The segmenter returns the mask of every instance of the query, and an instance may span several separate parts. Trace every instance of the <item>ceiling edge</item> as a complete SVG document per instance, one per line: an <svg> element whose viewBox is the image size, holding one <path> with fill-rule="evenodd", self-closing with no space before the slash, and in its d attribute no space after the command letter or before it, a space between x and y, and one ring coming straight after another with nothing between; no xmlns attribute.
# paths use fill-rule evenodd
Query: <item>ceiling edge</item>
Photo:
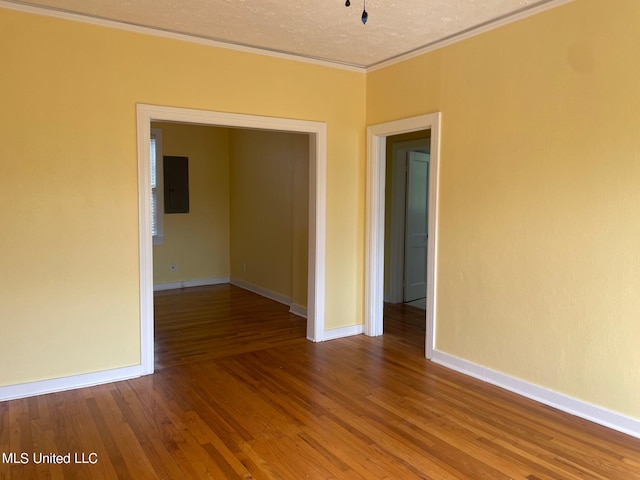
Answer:
<svg viewBox="0 0 640 480"><path fill-rule="evenodd" d="M80 14L49 8L21 3L9 0L0 0L0 8L91 24L104 27L111 28L203 45L306 63L360 73L366 73L387 67L450 45L551 9L575 1L573 0L547 0L535 5L476 26L459 33L408 52L368 66L348 64L296 54L244 45L181 33Z"/></svg>
<svg viewBox="0 0 640 480"><path fill-rule="evenodd" d="M0 8L12 10L90 24L99 26L166 38L220 48L295 61L361 73L366 73L365 66L346 64L338 62L301 55L255 47L186 34L97 17L44 7L24 4L6 0L0 0Z"/></svg>
<svg viewBox="0 0 640 480"><path fill-rule="evenodd" d="M500 27L504 26L545 11L575 1L573 0L547 0L543 2L535 5L481 24L461 32L395 57L370 65L366 69L367 73L393 65L424 54L453 44L481 34Z"/></svg>

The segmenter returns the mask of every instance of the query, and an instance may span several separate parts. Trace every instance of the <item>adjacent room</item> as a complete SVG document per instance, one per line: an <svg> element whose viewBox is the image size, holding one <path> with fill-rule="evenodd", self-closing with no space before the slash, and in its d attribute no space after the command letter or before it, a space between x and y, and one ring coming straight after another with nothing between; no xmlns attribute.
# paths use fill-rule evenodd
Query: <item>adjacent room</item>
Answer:
<svg viewBox="0 0 640 480"><path fill-rule="evenodd" d="M155 295L155 369L259 348L246 337L251 332L269 346L304 340L306 332L308 213L308 197L309 137L303 134L160 122L151 123L152 141L153 185L158 185L152 192L153 279ZM185 165L186 187L177 186L166 176L172 174L162 160L181 158ZM257 310L260 300L256 295L268 298L278 303L277 318ZM183 209L175 208L169 197L182 189L186 191Z"/></svg>

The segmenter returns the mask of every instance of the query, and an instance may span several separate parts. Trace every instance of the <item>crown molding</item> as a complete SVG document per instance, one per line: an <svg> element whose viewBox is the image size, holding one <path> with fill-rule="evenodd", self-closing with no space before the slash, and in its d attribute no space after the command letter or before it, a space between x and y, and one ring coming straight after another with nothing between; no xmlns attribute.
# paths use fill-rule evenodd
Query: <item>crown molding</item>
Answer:
<svg viewBox="0 0 640 480"><path fill-rule="evenodd" d="M296 54L239 44L208 38L117 21L50 8L19 3L9 0L0 0L0 8L84 23L176 40L214 47L322 66L360 73L367 73L405 61L473 37L492 30L574 1L575 0L544 0L533 7L526 7L516 12L492 20L400 55L367 66L348 64Z"/></svg>
<svg viewBox="0 0 640 480"><path fill-rule="evenodd" d="M0 8L61 19L132 32L214 47L294 61L360 73L366 73L366 67L348 64L274 50L244 45L166 30L117 21L50 8L19 3L7 0L0 0Z"/></svg>
<svg viewBox="0 0 640 480"><path fill-rule="evenodd" d="M481 24L411 51L371 65L366 68L367 73L393 65L445 47L476 36L500 27L504 26L540 13L574 1L575 0L546 0L532 7L527 7L518 11Z"/></svg>

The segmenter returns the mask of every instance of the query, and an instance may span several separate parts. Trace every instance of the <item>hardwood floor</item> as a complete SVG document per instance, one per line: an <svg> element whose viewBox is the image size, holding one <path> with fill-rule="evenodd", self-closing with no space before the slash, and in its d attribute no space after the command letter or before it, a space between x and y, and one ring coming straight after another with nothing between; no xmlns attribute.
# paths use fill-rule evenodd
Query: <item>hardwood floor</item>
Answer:
<svg viewBox="0 0 640 480"><path fill-rule="evenodd" d="M600 427L443 368L423 359L423 312L409 307L388 307L385 318L386 332L381 338L358 336L316 344L304 341L304 322L289 316L280 306L229 286L229 290L201 289L186 292L179 301L170 293L158 295L158 350L161 367L155 375L96 387L0 403L0 453L79 453L98 461L94 464L0 464L0 478L97 478L170 479L193 478L236 479L430 479L624 480L640 479L640 440ZM251 340L252 332L207 317L207 295L214 311L229 308L237 325L254 325L268 318L292 336L269 333ZM244 315L220 298L234 298L257 307ZM225 345L223 332L232 332L234 340ZM191 346L183 335L199 341L200 347ZM207 338L198 338L197 331L206 332ZM179 327L179 315L188 326Z"/></svg>
<svg viewBox="0 0 640 480"><path fill-rule="evenodd" d="M385 304L384 309L384 335L388 336L420 356L424 356L425 349L426 311L418 308L410 306L406 304Z"/></svg>
<svg viewBox="0 0 640 480"><path fill-rule="evenodd" d="M289 313L289 307L229 284L199 287L175 291L157 292L154 297L155 323L155 368L158 369L270 348L276 346L305 342L306 330L306 319Z"/></svg>

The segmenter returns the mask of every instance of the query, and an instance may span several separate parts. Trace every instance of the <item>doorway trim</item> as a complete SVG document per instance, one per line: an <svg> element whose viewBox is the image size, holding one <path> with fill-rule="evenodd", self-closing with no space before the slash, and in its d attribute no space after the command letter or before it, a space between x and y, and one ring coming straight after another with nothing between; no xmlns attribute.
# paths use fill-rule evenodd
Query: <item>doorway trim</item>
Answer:
<svg viewBox="0 0 640 480"><path fill-rule="evenodd" d="M152 121L164 121L223 127L245 128L309 134L309 244L308 267L307 322L307 339L316 342L324 341L326 232L326 189L327 133L326 123L290 119L142 104L137 104L138 197L139 229L140 339L142 376L154 372L153 261L153 253L151 229L150 152L150 126Z"/></svg>
<svg viewBox="0 0 640 480"><path fill-rule="evenodd" d="M432 358L435 338L437 250L438 225L437 212L440 146L440 112L428 114L370 126L367 129L367 194L366 203L367 209L365 267L365 306L364 331L366 335L373 336L383 335L384 262L386 152L386 138L393 135L431 129L429 185L429 210L427 256L426 326L425 351L426 358Z"/></svg>

